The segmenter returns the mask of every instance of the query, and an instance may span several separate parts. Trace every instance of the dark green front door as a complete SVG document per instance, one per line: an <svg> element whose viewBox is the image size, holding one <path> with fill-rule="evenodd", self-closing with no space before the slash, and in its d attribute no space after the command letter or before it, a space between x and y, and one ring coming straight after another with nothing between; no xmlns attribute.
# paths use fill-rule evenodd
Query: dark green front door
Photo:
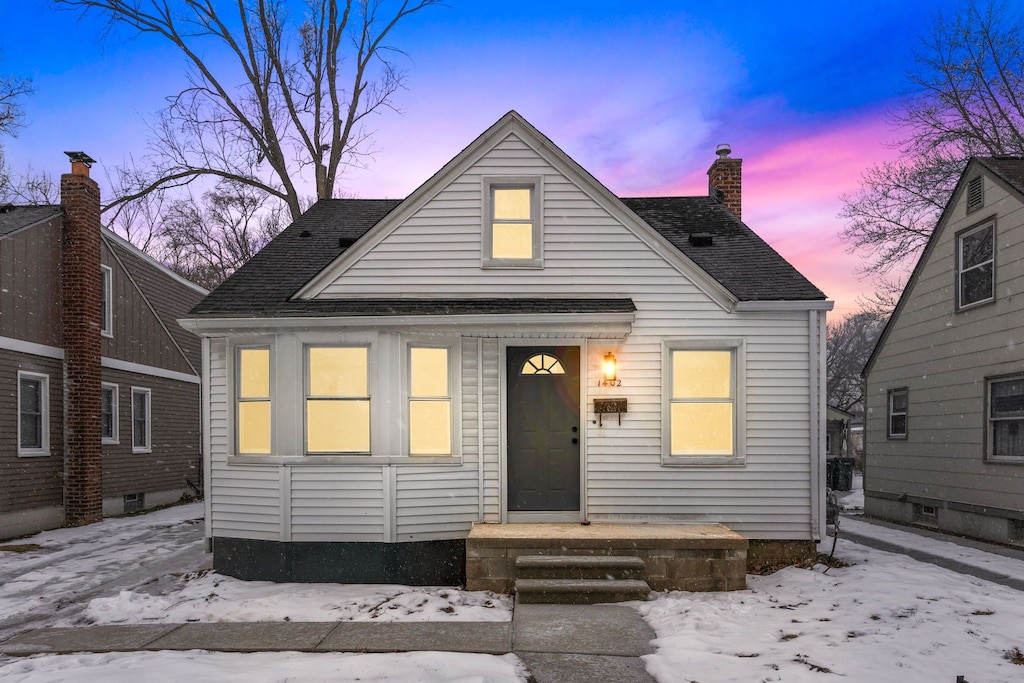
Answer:
<svg viewBox="0 0 1024 683"><path fill-rule="evenodd" d="M508 511L513 512L534 511L538 512L579 511L580 504L580 348L573 346L507 347Z"/></svg>

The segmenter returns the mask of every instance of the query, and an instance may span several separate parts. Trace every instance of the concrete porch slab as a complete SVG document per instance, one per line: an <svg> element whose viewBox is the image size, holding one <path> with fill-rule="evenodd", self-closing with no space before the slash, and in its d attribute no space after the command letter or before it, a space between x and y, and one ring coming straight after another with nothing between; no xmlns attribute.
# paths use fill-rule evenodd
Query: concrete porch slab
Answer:
<svg viewBox="0 0 1024 683"><path fill-rule="evenodd" d="M721 524L628 524L594 523L589 525L567 524L474 524L466 542L482 547L535 547L538 541L558 541L568 548L586 548L599 541L613 548L632 548L637 541L643 541L644 547L654 548L721 549L746 549L748 540Z"/></svg>
<svg viewBox="0 0 1024 683"><path fill-rule="evenodd" d="M642 660L638 658L597 655L557 654L526 652L516 652L517 656L522 660L537 683L655 683L655 679L649 675Z"/></svg>

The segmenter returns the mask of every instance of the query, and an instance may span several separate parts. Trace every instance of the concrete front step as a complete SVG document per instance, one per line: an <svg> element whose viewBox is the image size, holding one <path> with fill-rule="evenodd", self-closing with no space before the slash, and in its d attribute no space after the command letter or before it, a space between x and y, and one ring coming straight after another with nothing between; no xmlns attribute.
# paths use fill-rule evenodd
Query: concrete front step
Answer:
<svg viewBox="0 0 1024 683"><path fill-rule="evenodd" d="M532 579L628 579L644 580L646 565L643 559L635 556L567 556L537 555L521 555L516 558L515 565L517 578Z"/></svg>
<svg viewBox="0 0 1024 683"><path fill-rule="evenodd" d="M515 580L516 599L519 603L592 604L646 599L650 592L650 588L646 582L641 580L574 579L548 579L527 578Z"/></svg>

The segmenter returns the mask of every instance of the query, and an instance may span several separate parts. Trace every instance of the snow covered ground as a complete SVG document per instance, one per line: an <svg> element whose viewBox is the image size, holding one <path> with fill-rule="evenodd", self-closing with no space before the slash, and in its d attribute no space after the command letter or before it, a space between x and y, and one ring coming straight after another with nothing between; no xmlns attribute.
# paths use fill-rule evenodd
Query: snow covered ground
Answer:
<svg viewBox="0 0 1024 683"><path fill-rule="evenodd" d="M671 592L634 605L657 631L656 653L644 658L649 671L662 683L737 681L822 681L838 674L853 682L952 683L959 673L970 683L1024 681L1024 597L1019 591L841 539L835 555L851 565L843 568L786 569L767 576L749 576L747 591L712 594ZM202 554L195 555L197 566L169 574L168 568L183 564L189 548L201 547L201 528L190 521L202 510L187 505L140 517L112 520L81 529L50 532L17 542L42 546L24 553L0 552L0 634L42 625L274 620L507 620L510 608L507 598L452 589L391 586L346 586L242 582L199 569ZM93 655L39 656L24 659L0 658L0 679L16 681L153 681L153 671L163 672L158 680L278 681L289 680L498 683L527 680L517 657L447 653L371 654L244 654L193 652L158 652ZM949 557L1011 576L1024 576L1024 562L843 517L841 528Z"/></svg>

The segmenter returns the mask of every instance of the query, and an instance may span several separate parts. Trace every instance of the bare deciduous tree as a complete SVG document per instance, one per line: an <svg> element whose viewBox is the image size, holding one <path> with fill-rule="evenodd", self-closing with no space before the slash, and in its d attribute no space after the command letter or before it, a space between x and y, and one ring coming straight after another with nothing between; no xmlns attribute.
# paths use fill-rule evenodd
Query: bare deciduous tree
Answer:
<svg viewBox="0 0 1024 683"><path fill-rule="evenodd" d="M302 174L311 170L318 198L331 198L345 166L359 163L368 150L367 116L393 106L392 97L402 85L404 75L392 59L397 52L385 42L398 22L440 0L405 0L392 6L383 0L308 0L306 17L296 23L291 17L292 4L283 0L237 0L230 11L228 3L198 0L54 0L59 4L104 15L111 27L119 25L167 39L184 57L189 67L189 87L174 95L155 123L147 161L152 171L107 207L115 210L157 189L187 185L200 177L246 186L281 201L294 219L302 212ZM232 63L215 62L209 55L227 52Z"/></svg>
<svg viewBox="0 0 1024 683"><path fill-rule="evenodd" d="M15 136L22 123L23 117L23 110L21 104L23 97L34 91L30 80L22 77L0 75L0 137L7 136ZM0 146L0 201L8 202L18 200L18 195L12 191L16 189L12 184L10 171L5 162L2 146Z"/></svg>
<svg viewBox="0 0 1024 683"><path fill-rule="evenodd" d="M861 373L885 324L886 317L873 310L865 310L850 315L840 321L828 323L826 341L827 393L829 405L854 414L862 414L864 393Z"/></svg>
<svg viewBox="0 0 1024 683"><path fill-rule="evenodd" d="M922 40L909 75L911 91L895 121L901 134L896 146L901 152L897 161L874 166L863 175L861 191L843 198L841 217L847 222L841 236L856 250L864 252L863 272L871 276L904 278L929 237L957 179L971 156L1024 155L1024 19L1001 3L983 3L972 0L952 16L938 15L927 38Z"/></svg>

